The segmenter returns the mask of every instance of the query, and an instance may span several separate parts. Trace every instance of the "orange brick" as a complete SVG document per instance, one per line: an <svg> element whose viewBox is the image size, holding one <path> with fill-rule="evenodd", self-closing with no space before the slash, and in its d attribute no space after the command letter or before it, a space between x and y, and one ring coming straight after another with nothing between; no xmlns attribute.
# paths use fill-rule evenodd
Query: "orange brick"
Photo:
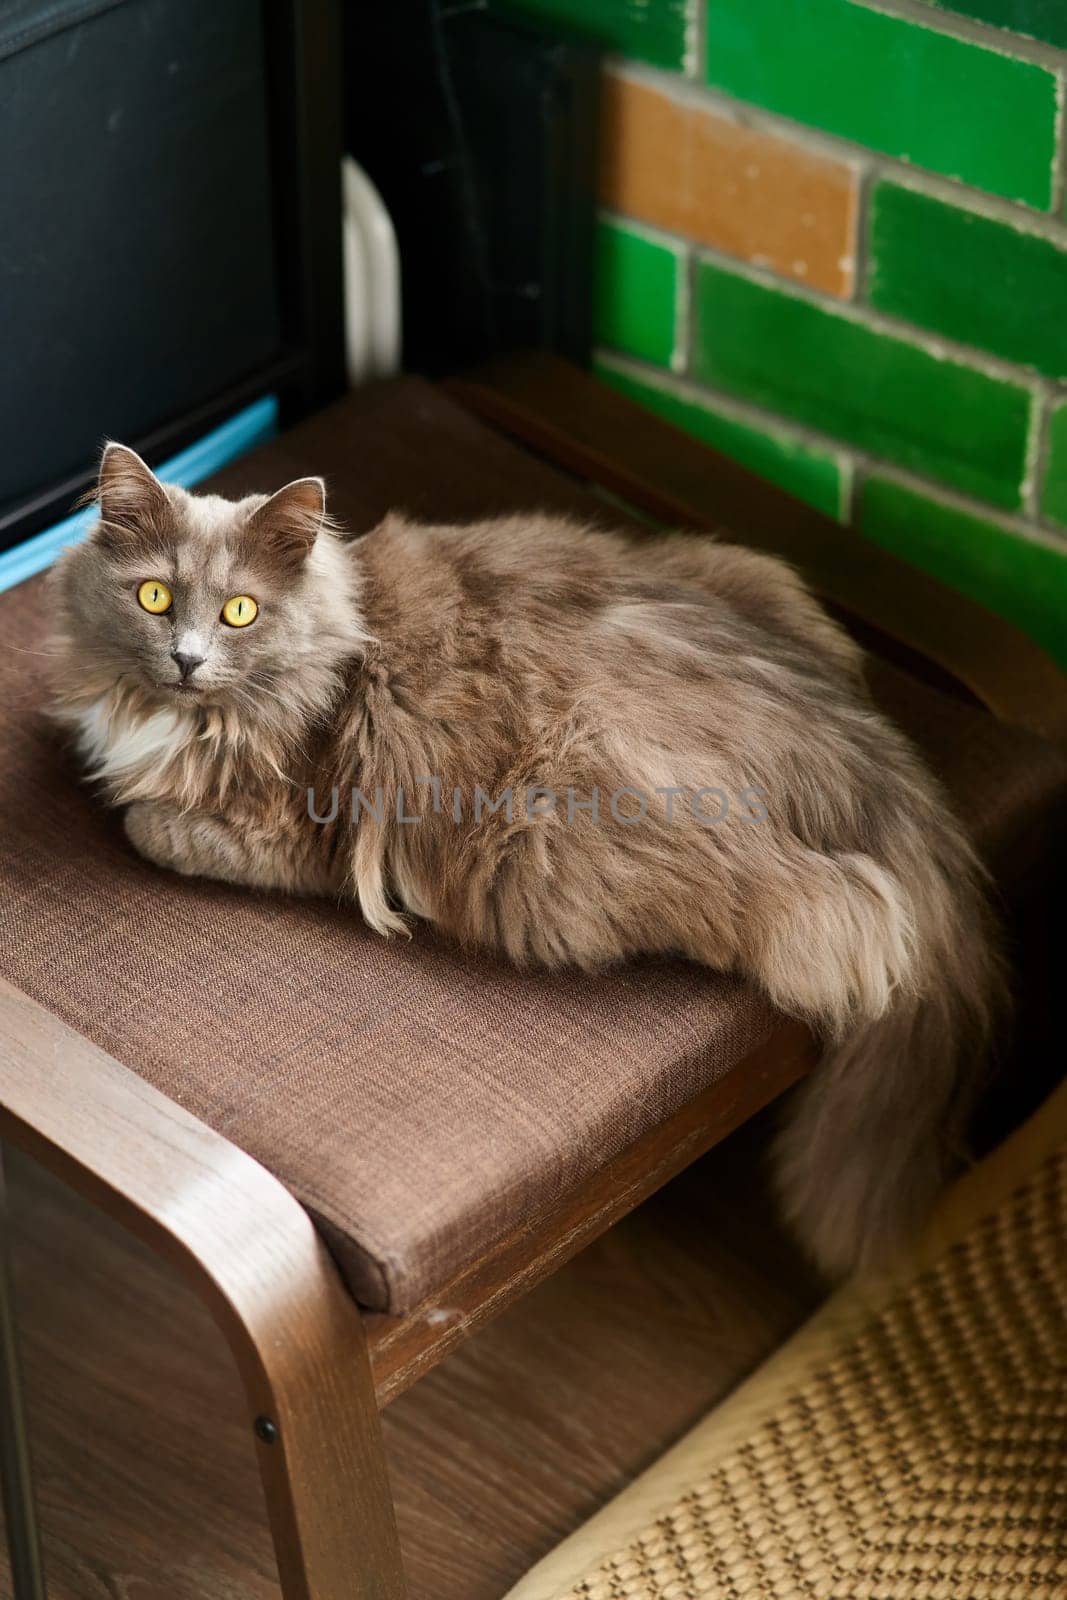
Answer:
<svg viewBox="0 0 1067 1600"><path fill-rule="evenodd" d="M811 286L843 297L851 291L854 270L857 174L845 163L813 154L784 137L742 127L720 113L677 102L655 88L609 73L603 83L600 190L602 202L612 210L682 235Z"/></svg>

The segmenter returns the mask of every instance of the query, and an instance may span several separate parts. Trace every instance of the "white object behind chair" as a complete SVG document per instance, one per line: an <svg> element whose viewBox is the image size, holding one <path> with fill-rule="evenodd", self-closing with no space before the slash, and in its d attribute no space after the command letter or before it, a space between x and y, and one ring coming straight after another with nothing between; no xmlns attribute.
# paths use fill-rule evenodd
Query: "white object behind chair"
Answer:
<svg viewBox="0 0 1067 1600"><path fill-rule="evenodd" d="M401 355L400 263L395 231L383 201L373 183L350 155L342 160L342 198L346 365L349 385L354 387L369 378L391 376L399 370Z"/></svg>

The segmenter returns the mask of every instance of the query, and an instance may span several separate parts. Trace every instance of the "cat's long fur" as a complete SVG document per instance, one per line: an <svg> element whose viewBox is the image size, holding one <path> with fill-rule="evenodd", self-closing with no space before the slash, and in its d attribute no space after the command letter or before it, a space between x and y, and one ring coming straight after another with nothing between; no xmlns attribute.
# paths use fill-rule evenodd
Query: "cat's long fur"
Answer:
<svg viewBox="0 0 1067 1600"><path fill-rule="evenodd" d="M162 866L265 888L350 895L380 933L405 930L413 913L467 944L496 948L518 963L595 967L644 953L670 951L750 976L784 1011L811 1021L828 1041L824 1061L793 1099L777 1157L782 1200L801 1237L822 1266L836 1273L875 1258L921 1215L955 1157L996 1008L1000 980L979 868L936 780L866 696L860 653L782 562L702 537L631 538L533 514L457 527L420 527L393 515L362 541L347 545L326 525L318 479L236 504L162 488L133 453L110 446L101 469L101 526L57 567L57 707L140 852ZM174 590L173 614L154 617L137 608L136 585L151 576ZM191 638L206 654L193 689L178 689L171 649ZM218 611L232 593L253 594L261 614L248 630L225 629ZM732 813L710 825L704 788L724 791ZM511 790L512 813L486 805Z"/></svg>

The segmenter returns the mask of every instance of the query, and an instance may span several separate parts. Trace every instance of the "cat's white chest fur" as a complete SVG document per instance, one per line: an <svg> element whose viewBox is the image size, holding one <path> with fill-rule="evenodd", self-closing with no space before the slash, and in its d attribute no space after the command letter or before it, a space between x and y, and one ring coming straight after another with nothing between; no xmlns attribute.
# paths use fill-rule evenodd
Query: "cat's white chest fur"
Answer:
<svg viewBox="0 0 1067 1600"><path fill-rule="evenodd" d="M189 720L177 709L163 709L142 717L118 717L105 696L77 715L75 731L79 752L94 776L102 778L129 778L137 769L162 765L182 747L189 734Z"/></svg>

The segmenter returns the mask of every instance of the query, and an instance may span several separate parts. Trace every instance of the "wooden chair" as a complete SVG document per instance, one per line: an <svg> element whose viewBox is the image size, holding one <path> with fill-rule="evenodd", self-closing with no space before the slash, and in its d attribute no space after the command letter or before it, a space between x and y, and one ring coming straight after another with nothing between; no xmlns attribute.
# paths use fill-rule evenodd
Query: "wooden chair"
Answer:
<svg viewBox="0 0 1067 1600"><path fill-rule="evenodd" d="M78 787L40 713L43 691L31 651L42 626L39 580L0 598L0 623L9 642L1 700L9 768L0 789L3 958L0 962L0 1133L135 1233L188 1281L212 1310L237 1360L286 1600L384 1600L405 1590L379 1431L378 1409L710 1146L797 1081L817 1059L813 1038L735 981L665 962L608 977L519 978L487 962L462 963L421 933L407 953L373 940L347 911L265 899L164 877L132 858L118 827ZM1022 635L550 357L505 360L438 390L411 378L358 391L223 472L208 486L226 494L273 486L304 472L325 472L335 512L358 534L391 505L442 519L541 505L617 522L628 517L618 500L655 522L720 530L793 559L870 644L875 692L937 763L1012 907L1028 906L1048 872L1067 786L1067 693L1054 665ZM6 1339L4 1461L9 1544L19 1600L37 1596L35 1537L12 1342ZM341 1060L304 1038L295 1069L274 1029L288 1007L300 1026L338 1003L371 1005ZM252 1022L252 1041L209 1049L226 1003ZM482 1158L451 1184L445 1175L465 1137ZM510 1031L518 1028L538 1063L509 1098L525 1056ZM569 1070L584 1091L557 1110ZM295 1000L282 989L288 972L302 989ZM146 992L159 997L153 1016L139 1006ZM256 1050L257 1023L275 1043Z"/></svg>

